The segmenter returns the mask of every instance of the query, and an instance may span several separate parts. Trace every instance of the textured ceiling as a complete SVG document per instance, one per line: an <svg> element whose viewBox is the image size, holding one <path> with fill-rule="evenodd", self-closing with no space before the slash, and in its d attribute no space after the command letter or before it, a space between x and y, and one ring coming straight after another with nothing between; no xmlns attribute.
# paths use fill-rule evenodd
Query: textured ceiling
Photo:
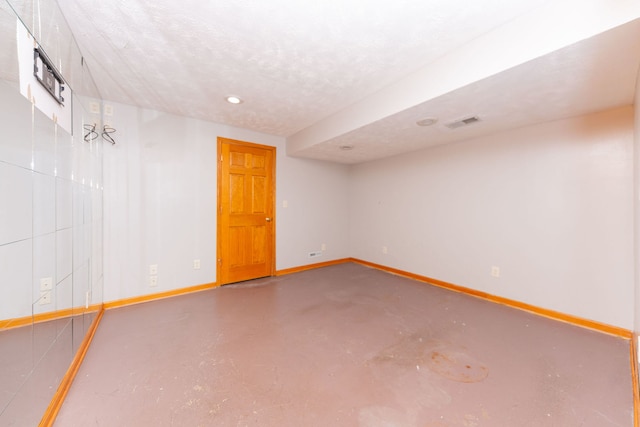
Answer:
<svg viewBox="0 0 640 427"><path fill-rule="evenodd" d="M184 0L180 2L165 0L59 0L60 7L69 23L104 99L178 114L282 136L291 137L391 87L399 81L518 18L569 0L488 0L481 2L465 0L326 0L320 1L290 0ZM483 133L631 102L640 51L637 24L602 41L589 39L461 87L437 97L427 98L387 116L295 150L295 155L351 163L360 162L475 135L469 130L443 131L442 122L469 114L480 114L483 119L474 132ZM414 122L425 114L437 116L441 121L433 128L417 128ZM244 99L244 104L233 106L223 100L231 93ZM612 90L591 90L592 83L613 85ZM355 145L349 153L338 149L339 145ZM630 47L625 56L617 46Z"/></svg>
<svg viewBox="0 0 640 427"><path fill-rule="evenodd" d="M306 157L349 163L357 163L395 155L432 146L464 140L504 130L633 104L638 70L640 66L640 19L628 24L554 52L458 89L355 130L312 146L297 154ZM455 120L474 116L480 117L480 121L470 126L451 129L445 126ZM416 122L427 117L437 118L438 122L428 127L417 126ZM351 146L353 150L340 154L340 146Z"/></svg>

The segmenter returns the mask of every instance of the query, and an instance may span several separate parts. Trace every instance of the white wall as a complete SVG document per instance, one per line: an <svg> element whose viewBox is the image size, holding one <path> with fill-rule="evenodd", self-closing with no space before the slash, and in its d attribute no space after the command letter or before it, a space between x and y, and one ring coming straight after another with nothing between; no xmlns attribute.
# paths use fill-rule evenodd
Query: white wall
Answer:
<svg viewBox="0 0 640 427"><path fill-rule="evenodd" d="M635 289L634 322L634 331L637 338L640 334L640 71L639 69L636 84L635 108L634 127L635 132L634 137L634 184L635 184L633 196L634 210L634 255L635 277L634 275ZM638 347L640 350L640 341L638 341Z"/></svg>
<svg viewBox="0 0 640 427"><path fill-rule="evenodd" d="M4 48L0 60L0 121L3 132L0 142L0 320L23 317L74 308L74 314L83 312L88 294L89 304L100 304L102 299L102 145L100 140L83 141L83 124L93 119L85 110L89 101L98 102L90 71L81 61L82 56L55 2L34 9L26 4L19 4L20 20L9 4L0 1L0 39ZM64 109L58 105L42 87L31 89L29 99L21 94L20 89L35 83L30 76L33 69L33 40L22 23L42 22L33 33L53 64L62 74L66 82ZM41 304L40 279L52 278L51 303ZM62 126L50 117L63 113L74 126ZM42 108L47 105L55 105L53 109ZM26 55L26 62L19 63Z"/></svg>
<svg viewBox="0 0 640 427"><path fill-rule="evenodd" d="M5 135L0 142L0 248L0 320L25 317L40 313L84 307L88 291L90 303L100 303L102 299L102 174L101 159L102 147L99 140L84 142L82 136L82 110L80 100L76 98L74 136L65 132L21 95L14 84L0 80L0 114ZM40 279L52 278L51 303L40 304Z"/></svg>
<svg viewBox="0 0 640 427"><path fill-rule="evenodd" d="M627 107L596 114L534 126L356 166L351 170L350 253L354 257L535 305L629 329L633 329L633 157L633 107ZM491 266L499 266L500 278L491 277ZM388 254L382 254L382 246L388 246Z"/></svg>
<svg viewBox="0 0 640 427"><path fill-rule="evenodd" d="M102 143L100 139L85 142L83 124L92 120L85 107L90 102L99 101L90 89L91 76L86 66L81 65L81 55L54 1L30 13L20 15L20 21L8 4L0 1L0 39L4 48L0 60L0 122L3 133L0 139L0 321L19 318L18 325L33 322L19 331L2 332L2 346L11 345L11 353L3 352L0 385L0 425L36 425L46 409L95 315L86 309L86 303L99 305L102 301ZM21 95L16 34L23 33L22 22L43 22L37 35L48 55L64 76L68 84L65 93L65 112L73 106L73 132L68 132L34 106L45 104L35 89L30 100ZM54 322L32 323L43 318L36 315L55 312L59 315L74 314ZM52 278L48 298L41 298L41 279ZM33 58L33 45L26 45L27 57ZM75 64L67 68L60 65Z"/></svg>
<svg viewBox="0 0 640 427"><path fill-rule="evenodd" d="M346 165L287 157L282 143L278 152L278 172L277 197L278 201L277 234L277 269L284 269L314 263L350 257L348 249L349 169ZM309 252L320 251L323 243L326 245L326 250L320 258L308 259ZM283 201L287 201L289 207L283 208Z"/></svg>
<svg viewBox="0 0 640 427"><path fill-rule="evenodd" d="M276 268L281 269L340 258L348 256L347 166L289 158L285 156L284 138L120 104L108 103L115 108L111 123L117 131L113 136L117 145L105 147L105 302L196 285L215 282L216 276L217 136L277 147L276 180L277 213L276 218ZM158 264L158 287L150 287L148 281L150 264ZM322 242L328 246L323 257L311 261L307 256L308 252L320 249ZM193 270L193 259L201 259L201 270ZM282 200L287 200L289 207L283 208Z"/></svg>

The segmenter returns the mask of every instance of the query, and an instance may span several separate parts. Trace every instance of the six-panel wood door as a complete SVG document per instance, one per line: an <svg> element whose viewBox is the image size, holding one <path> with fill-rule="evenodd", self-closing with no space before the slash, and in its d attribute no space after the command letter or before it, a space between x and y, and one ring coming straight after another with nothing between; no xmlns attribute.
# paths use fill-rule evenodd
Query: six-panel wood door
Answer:
<svg viewBox="0 0 640 427"><path fill-rule="evenodd" d="M275 240L274 199L275 173L275 147L265 146L222 138L218 138L218 152L219 156L218 169L218 255L217 282L221 285L273 275L275 262L274 256Z"/></svg>

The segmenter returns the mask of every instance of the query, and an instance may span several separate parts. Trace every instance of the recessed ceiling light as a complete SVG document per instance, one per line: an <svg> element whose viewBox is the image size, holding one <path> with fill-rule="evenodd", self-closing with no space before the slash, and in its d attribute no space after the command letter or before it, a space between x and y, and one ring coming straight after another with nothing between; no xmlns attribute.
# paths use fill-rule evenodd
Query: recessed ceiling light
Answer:
<svg viewBox="0 0 640 427"><path fill-rule="evenodd" d="M226 99L226 101L232 104L239 104L243 102L244 101L240 98L236 96L228 96L224 99Z"/></svg>
<svg viewBox="0 0 640 427"><path fill-rule="evenodd" d="M344 151L348 151L353 149L355 147L352 145L341 145L339 148Z"/></svg>
<svg viewBox="0 0 640 427"><path fill-rule="evenodd" d="M416 124L419 126L424 126L422 127L430 126L434 124L438 121L438 119L434 117L428 117L417 121Z"/></svg>

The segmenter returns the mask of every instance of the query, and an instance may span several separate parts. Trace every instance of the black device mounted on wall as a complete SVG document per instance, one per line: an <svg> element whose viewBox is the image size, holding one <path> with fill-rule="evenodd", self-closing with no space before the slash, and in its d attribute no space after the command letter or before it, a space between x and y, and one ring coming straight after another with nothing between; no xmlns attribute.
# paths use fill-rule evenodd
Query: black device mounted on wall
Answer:
<svg viewBox="0 0 640 427"><path fill-rule="evenodd" d="M60 105L64 105L64 97L61 95L65 88L62 77L51 64L51 62L43 51L39 48L34 48L34 76Z"/></svg>

